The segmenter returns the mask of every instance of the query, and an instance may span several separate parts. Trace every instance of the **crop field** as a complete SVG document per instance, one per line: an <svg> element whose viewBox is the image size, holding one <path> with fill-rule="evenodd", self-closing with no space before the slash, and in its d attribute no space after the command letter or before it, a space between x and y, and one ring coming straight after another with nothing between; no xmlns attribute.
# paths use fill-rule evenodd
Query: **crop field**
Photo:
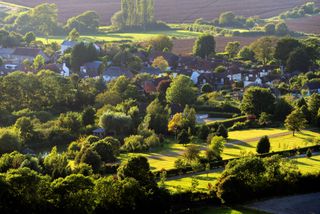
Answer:
<svg viewBox="0 0 320 214"><path fill-rule="evenodd" d="M301 32L309 33L320 34L320 15L316 16L313 16L305 17L297 19L293 19L286 21L287 24L290 30Z"/></svg>
<svg viewBox="0 0 320 214"><path fill-rule="evenodd" d="M259 16L263 18L267 18L278 15L280 13L301 4L309 1L307 0L272 0L268 1L254 0L242 0L240 5L238 0L197 0L197 4L195 5L193 0L155 0L155 19L175 23L190 22L200 17L210 20L218 17L220 13L227 11L233 11L235 14L245 16ZM7 0L7 2L30 7L34 7L34 6L44 2L55 3L58 5L59 13L59 17L61 21L65 21L69 18L88 10L92 10L97 11L102 18L102 22L105 24L110 24L110 19L113 14L120 9L120 0L94 0L96 1L81 0Z"/></svg>

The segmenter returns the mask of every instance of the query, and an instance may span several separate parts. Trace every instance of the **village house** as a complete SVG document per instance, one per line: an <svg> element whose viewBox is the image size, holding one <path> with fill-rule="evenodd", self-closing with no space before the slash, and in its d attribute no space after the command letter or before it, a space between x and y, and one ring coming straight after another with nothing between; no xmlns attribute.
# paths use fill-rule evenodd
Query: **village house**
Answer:
<svg viewBox="0 0 320 214"><path fill-rule="evenodd" d="M103 62L99 61L92 61L94 62L89 62L84 64L84 65L80 67L80 77L83 78L92 78L99 77L101 73L101 69L103 69Z"/></svg>
<svg viewBox="0 0 320 214"><path fill-rule="evenodd" d="M126 76L128 78L132 78L134 75L129 71L116 66L111 66L107 68L102 75L104 80L107 82L111 82L110 81L117 78L121 76Z"/></svg>
<svg viewBox="0 0 320 214"><path fill-rule="evenodd" d="M315 82L310 82L306 83L303 87L303 89L307 91L307 96L311 96L312 94L316 93L320 94L320 82L318 81L313 81Z"/></svg>

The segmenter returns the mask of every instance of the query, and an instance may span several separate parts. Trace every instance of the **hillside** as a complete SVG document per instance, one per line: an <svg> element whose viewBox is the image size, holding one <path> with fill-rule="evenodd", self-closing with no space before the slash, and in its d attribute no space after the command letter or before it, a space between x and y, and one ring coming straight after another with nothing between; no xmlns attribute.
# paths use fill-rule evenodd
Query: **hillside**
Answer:
<svg viewBox="0 0 320 214"><path fill-rule="evenodd" d="M190 22L197 18L201 17L205 19L214 19L221 13L227 11L234 11L235 15L252 16L258 15L263 18L271 17L277 15L281 12L298 5L308 2L308 0L271 0L267 1L255 0L242 0L240 5L238 0L197 0L196 7L193 0L155 0L156 14L156 19L172 23L181 22ZM8 0L5 2L8 2L25 6L32 7L43 2L55 3L58 5L60 16L60 20L63 21L71 17L87 10L94 10L98 12L102 18L105 24L109 24L110 18L120 7L120 0L96 0L92 1L84 0L67 0L69 1L61 0ZM316 1L320 4L319 0Z"/></svg>

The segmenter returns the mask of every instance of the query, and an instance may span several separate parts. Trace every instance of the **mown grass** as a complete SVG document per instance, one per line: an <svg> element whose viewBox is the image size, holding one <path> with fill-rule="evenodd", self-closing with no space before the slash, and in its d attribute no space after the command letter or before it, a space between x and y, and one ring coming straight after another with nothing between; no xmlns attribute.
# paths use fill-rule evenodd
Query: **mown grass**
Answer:
<svg viewBox="0 0 320 214"><path fill-rule="evenodd" d="M192 32L184 30L180 30L176 29L176 30L157 31L153 31L134 33L101 33L94 35L83 35L80 37L80 41L94 42L95 41L115 42L120 41L132 41L139 42L144 41L162 34L166 35L172 38L182 39L183 38L195 38L202 34L197 32ZM53 42L62 43L65 38L64 36L51 36L47 38L45 37L38 37L37 40L45 43L49 42L49 43Z"/></svg>
<svg viewBox="0 0 320 214"><path fill-rule="evenodd" d="M222 207L204 207L206 208L201 208L196 211L196 213L201 214L237 214L262 214L266 212L264 212L258 211L244 208L240 208Z"/></svg>
<svg viewBox="0 0 320 214"><path fill-rule="evenodd" d="M300 148L315 145L317 139L320 139L320 133L312 131L305 130L300 133L298 133L293 137L291 134L284 136L274 138L270 138L271 147L270 151L279 151L288 150L296 148ZM257 135L260 131L252 130L252 134L250 130L248 131L242 132L242 135L238 135L239 137L235 140L241 139L240 142L227 144L225 147L222 155L223 159L235 158L246 154L251 153L256 154L256 147L259 140L255 140L254 142L245 142L245 139L242 139L246 136L249 136L248 140L254 137L253 136L257 137ZM265 133L270 133L277 134L274 132L285 132L285 130L272 130L264 132L261 132L261 137L268 134ZM230 136L234 135L231 131Z"/></svg>
<svg viewBox="0 0 320 214"><path fill-rule="evenodd" d="M214 185L217 178L221 176L222 170L221 170L219 171L218 171L211 173L199 175L195 175L194 177L199 183L196 189L199 191L208 191L209 189L209 183L212 187ZM167 181L165 182L166 186L167 189L171 191L177 191L177 189L184 190L186 190L191 189L192 185L192 177L185 177L187 178L182 178L180 179Z"/></svg>
<svg viewBox="0 0 320 214"><path fill-rule="evenodd" d="M280 128L278 129L256 129L241 131L237 131L229 132L230 139L229 142L241 141L236 143L228 143L225 147L222 155L223 159L228 159L242 156L251 153L256 154L256 146L260 137L267 135L279 134L288 132L284 129ZM125 160L133 155L141 155L147 157L151 166L152 170L170 169L174 168L174 163L180 156L181 158L183 153L187 147L177 143L174 139L169 139L164 145L164 146L152 152L123 154L121 156L121 160ZM292 149L300 147L300 148L308 146L316 145L316 139L320 139L320 133L313 131L305 130L300 133L297 133L294 137L290 134L270 139L271 147L270 151L280 151ZM202 150L208 145L204 142L200 142L195 145L199 145ZM252 139L254 138L258 138L254 141L246 143L245 140L248 139ZM204 150L201 152L201 156L205 154Z"/></svg>
<svg viewBox="0 0 320 214"><path fill-rule="evenodd" d="M302 173L313 173L320 172L320 155L316 155L309 158L305 157L306 158L299 158L295 159L296 162L299 168Z"/></svg>

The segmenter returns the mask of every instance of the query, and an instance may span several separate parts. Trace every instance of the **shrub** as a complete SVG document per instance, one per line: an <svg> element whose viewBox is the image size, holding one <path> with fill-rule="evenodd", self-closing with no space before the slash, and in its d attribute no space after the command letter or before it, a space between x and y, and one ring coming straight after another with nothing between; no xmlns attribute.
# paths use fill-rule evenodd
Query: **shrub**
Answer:
<svg viewBox="0 0 320 214"><path fill-rule="evenodd" d="M312 152L310 148L309 148L306 153L306 156L309 158L313 157L312 156Z"/></svg>
<svg viewBox="0 0 320 214"><path fill-rule="evenodd" d="M155 134L154 134L150 136L144 140L145 144L150 148L153 148L161 146L160 140L158 136Z"/></svg>
<svg viewBox="0 0 320 214"><path fill-rule="evenodd" d="M120 148L123 150L129 152L137 152L146 151L150 148L148 146L144 141L144 140L143 136L139 135L133 135L124 139L124 145Z"/></svg>
<svg viewBox="0 0 320 214"><path fill-rule="evenodd" d="M259 141L257 145L257 153L261 154L268 153L269 153L270 149L270 142L268 136L263 136L265 137L262 137Z"/></svg>

